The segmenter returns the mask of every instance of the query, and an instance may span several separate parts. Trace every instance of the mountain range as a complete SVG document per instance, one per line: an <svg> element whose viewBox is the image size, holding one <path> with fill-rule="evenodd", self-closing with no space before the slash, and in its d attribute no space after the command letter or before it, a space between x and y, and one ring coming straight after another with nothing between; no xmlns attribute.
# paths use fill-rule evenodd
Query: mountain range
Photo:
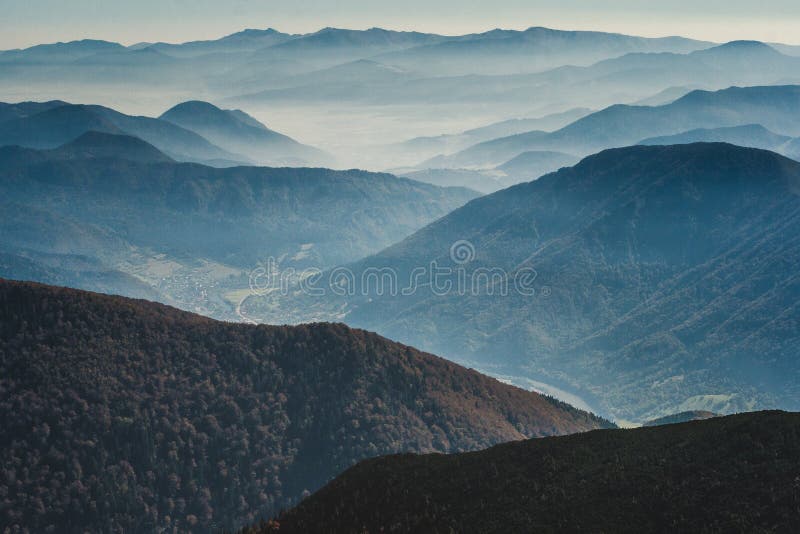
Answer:
<svg viewBox="0 0 800 534"><path fill-rule="evenodd" d="M335 324L276 327L222 323L157 304L61 288L0 280L0 425L0 486L3 502L2 524L12 530L75 532L96 531L150 532L166 529L176 532L216 532L236 528L278 513L359 460L394 452L457 452L478 449L505 441L611 427L610 423L546 397L509 386L436 357L372 334Z"/></svg>
<svg viewBox="0 0 800 534"><path fill-rule="evenodd" d="M396 58L408 54L415 55L426 46L392 54L365 58L369 62L352 62L317 71L306 72L299 76L279 77L274 81L251 84L259 89L232 96L230 101L250 105L281 106L302 103L314 105L329 101L356 106L455 106L459 103L489 106L509 113L537 102L541 109L554 111L568 109L577 103L594 108L602 108L615 103L640 101L676 88L691 87L714 90L735 86L784 85L800 83L800 58L784 54L762 42L739 41L697 49L692 52L635 52L612 55L587 66L576 66L572 63L559 63L545 71L527 70L523 64L515 65L511 73L491 74L480 71L484 61L492 66L503 65L504 59L500 56L489 59L461 51L462 41L433 46L454 48L469 71L449 76L447 66L441 65L433 72L425 72L432 67L422 57L410 62L398 62ZM538 56L521 46L518 60L530 68ZM558 54L545 54L548 60L558 61Z"/></svg>
<svg viewBox="0 0 800 534"><path fill-rule="evenodd" d="M86 132L93 131L115 134L125 134L138 137L156 146L176 159L196 161L233 160L239 157L215 146L196 133L166 121L145 117L129 116L101 106L77 105L56 102L31 105L26 103L12 104L2 104L2 107L13 108L18 117L0 122L0 145L15 145L32 148L53 148L73 140Z"/></svg>
<svg viewBox="0 0 800 534"><path fill-rule="evenodd" d="M0 53L0 62L7 63L27 61L35 63L69 62L92 55L115 51L124 50L124 46L117 43L99 40L86 39L76 41L37 45L24 49L11 50Z"/></svg>
<svg viewBox="0 0 800 534"><path fill-rule="evenodd" d="M139 138L91 131L57 149L37 150L18 147L0 147L0 203L3 213L0 236L5 259L0 263L2 277L32 279L159 300L223 318L240 318L234 313L237 302L250 292L249 274L273 258L300 271L309 268L322 268L357 259L387 246L478 195L471 191L457 188L445 189L386 174L322 169L238 167L218 169L197 164L176 162Z"/></svg>
<svg viewBox="0 0 800 534"><path fill-rule="evenodd" d="M527 532L698 532L791 532L799 521L796 466L800 460L800 415L782 412L759 412L669 426L631 430L601 430L572 436L532 440L501 445L475 453L448 455L395 455L362 462L273 522L243 530L241 534L348 532L448 532L479 533Z"/></svg>
<svg viewBox="0 0 800 534"><path fill-rule="evenodd" d="M465 131L458 134L447 134L435 136L414 138L391 147L394 153L414 155L414 163L418 163L421 157L432 157L445 153L450 154L465 149L482 142L527 132L532 130L553 131L561 128L591 113L588 108L575 108L563 112L555 113L536 118L518 118L508 119Z"/></svg>
<svg viewBox="0 0 800 534"><path fill-rule="evenodd" d="M0 103L0 145L16 145L33 148L52 148L73 140L82 134L91 131L134 136L154 145L177 160L228 166L250 162L303 165L309 163L317 163L330 158L317 149L303 145L288 137L268 129L254 118L239 110L222 110L206 102L187 102L171 108L159 118L130 116L102 106L69 104L59 101L41 103L27 102L15 104Z"/></svg>
<svg viewBox="0 0 800 534"><path fill-rule="evenodd" d="M690 88L718 90L733 86L800 84L800 59L788 47L752 41L736 41L720 45L676 37L653 39L598 32L565 31L534 27L523 31L495 30L477 34L450 36L372 28L367 30L327 28L308 34L290 34L271 29L249 29L219 39L178 44L142 43L129 47L101 41L78 41L0 52L0 98L89 101L134 115L156 115L180 102L206 101L223 108L245 107L254 116L267 117L269 130L295 136L335 157L338 166L383 170L414 166L416 171L436 167L416 165L438 155L450 156L479 142L537 130L547 131L564 126L553 121L525 124L529 119L558 116L577 107L599 109L623 102L664 102L670 94L675 98ZM264 132L252 132L229 146L219 145L222 138L206 130L204 137L230 154L224 157L206 157L201 161L297 164L294 157L263 160L258 156L271 151L251 145L253 135L265 141ZM331 166L326 155L288 143L281 146L301 152L306 164ZM527 146L527 150L551 150L585 156L609 145L584 147ZM657 131L615 146L630 145L651 136L676 134L680 131ZM490 169L520 154L525 149L480 165ZM174 157L189 155L198 162L197 154L183 154L146 139ZM740 124L687 125L682 131ZM480 129L480 124L498 124L496 135ZM779 135L796 135L761 124ZM272 143L281 144L282 138L270 135ZM474 167L470 164L446 165L450 167Z"/></svg>
<svg viewBox="0 0 800 534"><path fill-rule="evenodd" d="M482 33L457 36L446 36L427 33L395 31L378 28L359 30L329 27L307 34L286 34L271 28L263 30L249 29L214 40L194 41L180 44L160 43L141 43L128 47L104 41L88 40L48 44L0 53L0 62L40 61L67 62L104 53L125 51L152 51L178 58L192 58L205 55L226 54L248 54L260 59L277 53L316 63L321 63L333 57L340 62L343 58L387 55L395 64L425 61L433 70L450 62L448 74L463 73L465 66L459 62L466 55L478 56L482 64L489 58L504 59L504 68L494 67L492 73L515 71L520 67L538 71L549 66L580 63L585 64L631 52L655 52L668 51L683 53L707 47L710 43L677 37L652 39L600 32L564 31L535 27L522 31L498 29ZM533 56L523 63L521 56Z"/></svg>
<svg viewBox="0 0 800 534"><path fill-rule="evenodd" d="M733 87L718 91L693 91L669 104L658 106L615 105L582 118L554 132L534 131L518 134L481 143L449 156L438 157L419 164L420 168L441 167L494 166L529 150L552 150L579 155L587 155L603 149L631 145L653 137L673 136L690 130L726 128L757 124L778 134L793 137L800 136L798 121L800 114L800 86L765 86L761 87ZM741 142L743 136L730 138Z"/></svg>
<svg viewBox="0 0 800 534"><path fill-rule="evenodd" d="M685 423L691 421L700 421L720 416L712 412L701 410L695 410L673 414L646 422L643 426L659 426L676 424L681 423Z"/></svg>
<svg viewBox="0 0 800 534"><path fill-rule="evenodd" d="M248 29L228 35L216 40L207 40L193 41L177 44L160 42L156 43L140 43L128 48L140 50L147 49L157 51L175 57L194 57L215 54L227 54L247 52L252 52L291 40L296 36L280 32L271 28L266 29Z"/></svg>
<svg viewBox="0 0 800 534"><path fill-rule="evenodd" d="M522 31L496 30L382 55L379 59L401 66L424 64L430 73L446 73L450 75L462 75L475 72L476 64L485 65L483 74L505 74L523 72L535 72L564 65L587 65L606 58L615 57L632 52L660 52L669 51L681 53L709 47L710 43L675 37L651 39L599 32L583 31L563 31L540 27L532 27Z"/></svg>
<svg viewBox="0 0 800 534"><path fill-rule="evenodd" d="M326 296L313 298L301 292L248 298L242 308L248 316L267 321L288 320L334 317L523 384L544 384L576 394L596 411L621 420L644 421L676 412L701 409L722 413L779 405L792 409L800 406L794 346L798 284L792 266L798 256L800 163L767 151L722 144L699 144L666 146L641 146L603 151L559 172L476 199L378 254L346 266L351 275L343 279L338 270L319 277ZM392 268L395 287L365 274ZM436 282L434 268L447 270ZM334 286L346 282L346 292Z"/></svg>

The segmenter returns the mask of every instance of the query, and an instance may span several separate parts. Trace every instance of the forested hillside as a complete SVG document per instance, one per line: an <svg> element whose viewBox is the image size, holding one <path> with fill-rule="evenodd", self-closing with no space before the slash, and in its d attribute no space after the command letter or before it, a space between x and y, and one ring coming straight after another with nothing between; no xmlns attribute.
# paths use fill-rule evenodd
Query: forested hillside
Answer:
<svg viewBox="0 0 800 534"><path fill-rule="evenodd" d="M0 281L0 488L0 531L59 532L207 532L236 528L277 513L361 459L394 452L451 452L471 450L510 440L575 432L609 426L605 421L538 394L518 389L377 335L336 324L277 327L222 323L153 303L27 283Z"/></svg>
<svg viewBox="0 0 800 534"><path fill-rule="evenodd" d="M800 413L760 412L674 425L630 430L604 430L578 435L505 444L480 452L452 455L397 455L362 462L271 524L249 530L242 534L277 532L281 534L412 532L440 533L595 532L748 532L795 532L800 520Z"/></svg>

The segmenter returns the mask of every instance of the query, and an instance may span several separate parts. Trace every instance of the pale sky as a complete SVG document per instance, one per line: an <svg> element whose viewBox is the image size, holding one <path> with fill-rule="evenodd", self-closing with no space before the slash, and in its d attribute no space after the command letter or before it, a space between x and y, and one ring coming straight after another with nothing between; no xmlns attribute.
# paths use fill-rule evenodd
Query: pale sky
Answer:
<svg viewBox="0 0 800 534"><path fill-rule="evenodd" d="M800 45L800 0L591 0L231 0L0 0L0 50L42 43L87 38L103 39L128 44L144 41L182 42L189 40L215 38L247 28L273 28L290 33L307 33L328 26L362 29L375 26L399 30L414 30L447 34L478 32L495 28L522 29L532 26L544 26L561 29L587 29L647 36L679 35L720 42L744 38Z"/></svg>

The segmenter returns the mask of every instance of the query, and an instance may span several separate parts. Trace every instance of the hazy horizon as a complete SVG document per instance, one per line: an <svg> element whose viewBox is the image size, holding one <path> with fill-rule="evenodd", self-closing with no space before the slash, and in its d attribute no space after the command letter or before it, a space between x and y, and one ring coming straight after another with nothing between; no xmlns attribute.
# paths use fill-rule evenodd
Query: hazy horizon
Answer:
<svg viewBox="0 0 800 534"><path fill-rule="evenodd" d="M179 42L214 39L248 28L272 28L289 33L311 33L325 27L360 29L379 27L401 31L415 31L452 35L483 32L497 28L520 30L535 26L566 30L590 30L651 37L680 36L716 42L748 39L799 45L800 8L795 1L775 0L754 4L738 0L727 2L693 2L681 0L669 4L620 0L601 5L580 0L567 0L556 7L542 1L500 0L488 6L478 2L457 2L445 0L434 3L411 0L402 5L381 1L345 0L334 5L318 0L296 3L280 0L268 3L240 0L221 6L216 2L205 0L190 3L182 0L145 0L136 4L77 0L67 4L53 0L40 0L34 4L0 0L0 8L6 16L0 26L0 49L24 48L38 44L91 38L118 42L128 45L140 42Z"/></svg>

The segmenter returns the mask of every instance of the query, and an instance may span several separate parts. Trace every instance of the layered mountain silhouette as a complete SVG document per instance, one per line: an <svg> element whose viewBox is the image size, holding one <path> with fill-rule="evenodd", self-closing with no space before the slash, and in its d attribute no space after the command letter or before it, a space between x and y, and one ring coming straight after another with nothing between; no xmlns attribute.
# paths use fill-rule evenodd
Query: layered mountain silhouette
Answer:
<svg viewBox="0 0 800 534"><path fill-rule="evenodd" d="M359 258L386 247L478 195L474 192L457 188L445 189L386 174L318 169L240 167L220 169L174 161L143 141L123 135L90 132L57 149L40 150L10 147L0 148L0 186L3 214L0 242L7 255L2 276L23 279L35 264L48 276L37 280L138 296L152 296L137 288L131 293L130 276L152 289L164 301L231 320L240 292L249 293L249 273L273 257L292 269L323 268ZM95 286L92 273L110 271L122 284L109 287L109 275L100 276Z"/></svg>
<svg viewBox="0 0 800 534"><path fill-rule="evenodd" d="M89 131L135 136L155 146L175 159L201 162L214 161L242 161L247 159L217 147L200 135L167 121L146 117L129 116L103 106L66 104L56 105L24 103L3 106L9 108L14 107L16 116L0 122L0 145L16 145L33 148L53 148L73 140Z"/></svg>
<svg viewBox="0 0 800 534"><path fill-rule="evenodd" d="M404 173L403 176L440 186L463 186L484 193L491 193L519 183L533 180L543 175L563 167L572 165L578 162L580 158L564 153L549 151L528 151L521 154L505 163L494 168L484 169L467 169L433 168Z"/></svg>
<svg viewBox="0 0 800 534"><path fill-rule="evenodd" d="M313 33L305 35L261 51L265 54L277 52L282 53L301 54L311 56L327 55L344 56L356 52L363 54L365 50L372 55L390 50L397 50L444 41L447 37L427 33L394 31L376 27L365 30L356 30L328 27Z"/></svg>
<svg viewBox="0 0 800 534"><path fill-rule="evenodd" d="M607 148L630 145L651 137L673 135L700 128L710 129L758 124L776 133L793 137L800 135L798 119L800 115L800 86L766 86L762 87L733 87L718 91L694 91L670 104L655 107L645 106L615 105L587 116L555 132L534 131L481 143L450 156L437 158L419 165L423 167L456 167L499 164L528 150L554 150L583 155Z"/></svg>
<svg viewBox="0 0 800 534"><path fill-rule="evenodd" d="M632 51L606 55L601 44L594 48L601 57L598 62L564 61L558 53L547 50L561 38L556 36L551 43L537 43L539 52L527 49L526 40L481 38L474 41L477 46L488 49L501 45L509 49L504 53L469 53L461 49L470 39L447 41L436 45L416 47L397 53L362 58L396 70L396 76L375 78L371 74L342 76L334 83L326 83L330 71L306 72L299 76L275 76L230 101L273 106L304 104L309 105L332 101L354 105L382 106L395 105L426 107L430 105L459 107L459 103L518 110L534 101L544 110L555 110L582 105L600 109L619 102L636 102L671 89L679 88L673 97L646 103L665 104L686 93L688 88L719 89L734 86L788 85L800 83L800 59L781 53L768 45L758 42L734 42L690 52L682 51ZM440 48L454 48L453 59L436 63L425 58L422 51ZM547 71L534 67L540 57L555 63ZM604 41L602 36L583 36L575 41ZM460 64L458 72L452 73L451 66ZM345 65L335 65L330 70L335 71ZM407 54L412 57L408 62L402 60Z"/></svg>
<svg viewBox="0 0 800 534"><path fill-rule="evenodd" d="M172 123L199 134L213 143L234 153L243 154L253 161L263 164L286 166L321 165L332 158L317 149L300 143L289 137L269 129L254 118L239 110L223 110L207 102L191 101L177 105L161 115L160 119Z"/></svg>
<svg viewBox="0 0 800 534"><path fill-rule="evenodd" d="M12 50L0 52L0 63L29 62L36 64L42 64L68 62L97 54L123 50L126 48L118 43L99 40L86 39L76 41L37 45L24 49Z"/></svg>
<svg viewBox="0 0 800 534"><path fill-rule="evenodd" d="M482 141L539 130L549 132L565 124L525 124L528 117L552 115L580 106L599 110L619 102L637 102L657 94L662 98L647 102L661 104L691 88L716 90L732 86L800 84L800 58L785 52L790 49L753 41L738 41L721 45L679 38L651 39L598 32L574 32L535 27L523 31L495 30L477 34L450 36L380 29L356 30L329 28L299 36L272 30L249 29L219 39L178 44L142 43L129 47L96 41L51 44L25 50L1 53L0 95L19 95L22 86L28 99L89 101L146 114L160 113L177 101L197 99L202 88L203 99L227 108L244 107L258 116L270 117L267 126L335 152L337 165L383 170L404 168L420 171L445 165L418 165L438 155L450 156ZM653 136L672 135L694 129L760 124L780 135L799 136L750 116L746 122L685 124L670 130L647 131L614 144L569 139L540 146L536 135L512 150L471 159L479 163L452 160L446 168L493 168L528 150L548 150L583 156L608 147L629 145ZM153 144L174 158L224 165L264 161L221 145L229 154L201 158L195 151L175 151L138 132L124 130ZM441 132L458 132L480 123L497 125L496 133L485 131L441 136ZM302 132L290 124L294 116L325 128ZM283 162L266 159L269 164L331 164L293 156ZM124 96L132 91L139 96L134 104ZM355 135L337 135L353 127Z"/></svg>
<svg viewBox="0 0 800 534"><path fill-rule="evenodd" d="M214 40L192 41L180 44L162 43L142 43L136 46L137 49L151 49L175 57L200 57L215 54L226 54L252 52L291 40L297 36L280 32L271 28L262 30L258 29L248 29Z"/></svg>
<svg viewBox="0 0 800 534"><path fill-rule="evenodd" d="M383 252L351 265L353 288L343 295L329 290L326 298L305 298L299 294L280 299L249 299L245 307L251 316L277 320L264 306L276 306L284 320L291 311L295 321L333 311L347 322L511 378L520 376L581 394L596 409L626 420L643 421L676 412L701 409L722 413L779 404L788 408L800 406L795 357L798 285L792 265L799 261L800 164L772 152L723 144L692 144L669 146L641 146L604 151L572 167L475 200ZM380 291L363 272L383 266L397 270L397 285L411 291ZM431 264L449 271L432 287ZM466 256L453 255L452 246L468 241ZM428 268L427 277L414 274L417 268Z"/></svg>
<svg viewBox="0 0 800 534"><path fill-rule="evenodd" d="M414 163L418 163L421 157L432 157L440 154L456 152L482 142L536 130L553 131L561 128L592 112L586 108L574 108L563 112L548 114L538 118L508 119L465 131L459 134L455 134L413 138L393 147L402 153L413 154L415 158Z"/></svg>
<svg viewBox="0 0 800 534"><path fill-rule="evenodd" d="M504 188L508 186L505 173L493 170L447 169L438 169L434 168L403 173L402 176L415 180L443 187L465 187L483 194L491 193Z"/></svg>
<svg viewBox="0 0 800 534"><path fill-rule="evenodd" d="M681 53L708 47L709 43L680 38L648 39L601 32L565 31L539 27L533 27L523 31L497 30L471 35L379 56L381 60L401 66L426 65L427 71L457 75L474 73L476 64L482 66L484 74L505 74L521 72L534 72L560 66L578 64L587 65L597 61L631 52L668 51Z"/></svg>
<svg viewBox="0 0 800 534"><path fill-rule="evenodd" d="M783 79L800 75L800 62L797 57L786 55L764 43L756 41L735 41L718 46L706 48L687 53L633 53L605 60L584 68L568 67L541 74L539 81L555 81L576 83L589 81L626 83L643 87L661 86L665 89L677 86L723 87L733 85L755 85L774 84Z"/></svg>
<svg viewBox="0 0 800 534"><path fill-rule="evenodd" d="M610 423L543 396L509 386L446 361L366 332L335 324L277 327L222 323L157 304L35 284L0 281L0 380L4 393L0 406L0 455L4 484L4 526L42 531L83 532L89 530L209 532L235 528L278 513L359 460L382 454L401 452L461 452L521 438L545 436L609 427Z"/></svg>
<svg viewBox="0 0 800 534"><path fill-rule="evenodd" d="M416 32L400 32L377 28L362 30L327 28L304 35L287 34L270 28L265 30L249 29L214 40L194 41L180 44L158 43L141 43L127 48L117 43L89 40L39 45L22 50L0 52L0 62L47 62L63 63L104 53L130 51L151 51L177 58L193 60L198 58L224 55L238 63L237 56L249 57L251 61L263 62L275 57L285 57L308 62L314 65L368 58L372 56L385 57L393 64L429 65L429 69L447 67L443 72L461 74L465 73L465 56L475 57L479 65L490 73L508 72L512 61L514 68L533 70L565 64L585 64L631 52L668 51L682 53L707 47L709 43L680 38L651 39L597 32L574 32L532 27L526 31L500 30L460 36L447 36ZM491 68L491 60L502 60L502 64Z"/></svg>
<svg viewBox="0 0 800 534"><path fill-rule="evenodd" d="M244 530L243 534L379 531L480 533L582 531L623 532L662 531L791 531L800 519L794 468L800 460L799 414L781 412L758 412L684 424L632 430L602 430L568 437L540 439L502 445L476 453L452 455L396 455L362 462L270 524Z"/></svg>

